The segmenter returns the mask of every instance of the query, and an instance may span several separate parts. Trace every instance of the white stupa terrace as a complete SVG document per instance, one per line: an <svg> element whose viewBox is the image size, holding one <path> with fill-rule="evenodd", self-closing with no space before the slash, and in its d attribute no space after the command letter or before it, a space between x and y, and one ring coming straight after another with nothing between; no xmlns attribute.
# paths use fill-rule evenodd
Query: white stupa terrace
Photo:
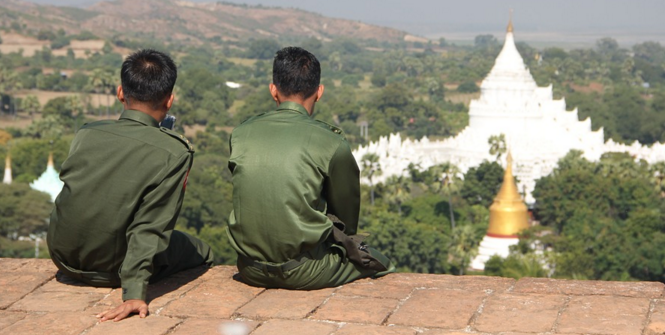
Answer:
<svg viewBox="0 0 665 335"><path fill-rule="evenodd" d="M44 192L50 194L52 202L54 202L61 190L64 184L59 178L59 173L55 170L53 160L53 156L51 152L48 159L47 168L43 174L36 180L31 183L30 187L35 190Z"/></svg>
<svg viewBox="0 0 665 335"><path fill-rule="evenodd" d="M409 164L416 164L423 170L440 163L451 162L464 171L479 165L485 160L492 161L497 157L490 155L489 137L503 134L512 153L515 164L514 174L519 180L518 189L525 194L525 202L534 203L532 195L536 180L551 173L558 160L574 149L583 151L585 159L596 161L606 152L627 152L637 159L644 159L650 163L665 160L665 146L659 142L648 148L636 142L631 145L618 144L612 141L604 142L603 128L593 132L590 118L579 122L577 110L567 111L565 101L553 99L552 86L538 87L515 45L511 24L509 24L504 45L492 69L481 85L481 94L479 99L471 101L469 111L469 125L458 136L439 141L402 139L399 134L393 134L354 151L354 156L362 170L362 156L368 153L378 154L383 175L374 178L373 182L381 182L391 175L406 175Z"/></svg>

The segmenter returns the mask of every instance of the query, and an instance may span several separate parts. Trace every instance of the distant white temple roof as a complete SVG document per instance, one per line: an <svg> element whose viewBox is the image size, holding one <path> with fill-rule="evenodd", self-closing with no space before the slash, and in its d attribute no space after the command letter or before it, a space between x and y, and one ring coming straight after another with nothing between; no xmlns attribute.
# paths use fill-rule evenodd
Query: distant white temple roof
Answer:
<svg viewBox="0 0 665 335"><path fill-rule="evenodd" d="M629 146L608 141L604 143L603 129L592 131L590 118L579 122L577 110L567 111L564 99L554 101L551 86L538 87L515 46L513 32L509 27L503 47L492 69L481 85L481 94L479 98L471 101L469 111L469 126L455 137L439 141L430 141L426 137L416 141L408 139L403 140L399 134L393 134L354 151L354 155L362 170L361 158L368 153L377 153L383 173L375 182L380 182L392 175L406 175L409 164L413 163L425 169L440 163L451 162L464 171L479 165L485 160L493 161L495 157L489 154L490 146L488 141L491 136L505 135L506 143L512 153L515 164L515 175L519 180L519 190L525 193L525 200L529 203L535 202L530 193L534 190L536 180L549 174L560 159L573 149L583 151L586 158L595 162L604 152L628 152L637 159L644 159L650 163L665 160L665 145L657 143L649 148L636 142Z"/></svg>
<svg viewBox="0 0 665 335"><path fill-rule="evenodd" d="M53 203L60 192L64 184L59 178L59 173L55 170L54 166L52 153L50 152L46 171L36 180L31 183L30 186L32 189L48 193L51 197Z"/></svg>

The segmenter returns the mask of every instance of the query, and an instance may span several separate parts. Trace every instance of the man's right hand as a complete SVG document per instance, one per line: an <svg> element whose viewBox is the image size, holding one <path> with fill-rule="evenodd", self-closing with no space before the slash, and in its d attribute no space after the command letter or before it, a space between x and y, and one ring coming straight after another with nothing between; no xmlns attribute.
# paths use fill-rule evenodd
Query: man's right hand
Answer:
<svg viewBox="0 0 665 335"><path fill-rule="evenodd" d="M133 313L138 313L140 318L145 318L148 313L148 306L146 302L142 300L138 299L132 299L124 301L120 306L115 308L101 313L96 316L101 319L101 323L102 322L113 319L114 323L121 320Z"/></svg>

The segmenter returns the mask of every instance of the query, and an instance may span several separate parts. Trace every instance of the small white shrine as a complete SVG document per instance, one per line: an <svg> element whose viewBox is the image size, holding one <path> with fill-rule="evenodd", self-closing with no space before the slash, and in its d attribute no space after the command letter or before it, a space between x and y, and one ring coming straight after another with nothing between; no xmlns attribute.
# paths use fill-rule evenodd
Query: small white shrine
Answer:
<svg viewBox="0 0 665 335"><path fill-rule="evenodd" d="M36 180L31 183L30 187L35 190L44 192L49 194L53 203L62 189L64 184L59 178L59 174L54 167L53 156L51 152L48 159L47 168L43 174Z"/></svg>

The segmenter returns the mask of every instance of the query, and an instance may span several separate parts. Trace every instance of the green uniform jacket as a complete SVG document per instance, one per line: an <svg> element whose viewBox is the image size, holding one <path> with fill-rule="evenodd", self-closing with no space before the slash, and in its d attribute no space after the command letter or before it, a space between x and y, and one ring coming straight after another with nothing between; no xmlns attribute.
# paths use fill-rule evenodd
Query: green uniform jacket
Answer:
<svg viewBox="0 0 665 335"><path fill-rule="evenodd" d="M228 232L233 246L237 252L258 261L285 262L313 249L326 240L332 229L332 222L326 218L326 212L336 214L346 225L346 234L356 234L360 202L359 169L346 140L338 128L312 119L301 105L291 102L284 102L274 111L253 117L234 129L230 142L231 152L229 167L233 175L233 201L234 209L231 213Z"/></svg>
<svg viewBox="0 0 665 335"><path fill-rule="evenodd" d="M60 176L65 185L55 202L55 207L51 215L47 242L52 258L72 269L84 273L94 273L111 278L119 278L123 289L123 300L134 299L146 300L146 289L152 274L159 270L153 268L153 259L163 258L183 200L187 176L193 160L193 149L187 140L173 131L160 127L155 119L145 113L126 109L118 120L99 121L86 125L79 130L71 146L69 156L63 164Z"/></svg>

